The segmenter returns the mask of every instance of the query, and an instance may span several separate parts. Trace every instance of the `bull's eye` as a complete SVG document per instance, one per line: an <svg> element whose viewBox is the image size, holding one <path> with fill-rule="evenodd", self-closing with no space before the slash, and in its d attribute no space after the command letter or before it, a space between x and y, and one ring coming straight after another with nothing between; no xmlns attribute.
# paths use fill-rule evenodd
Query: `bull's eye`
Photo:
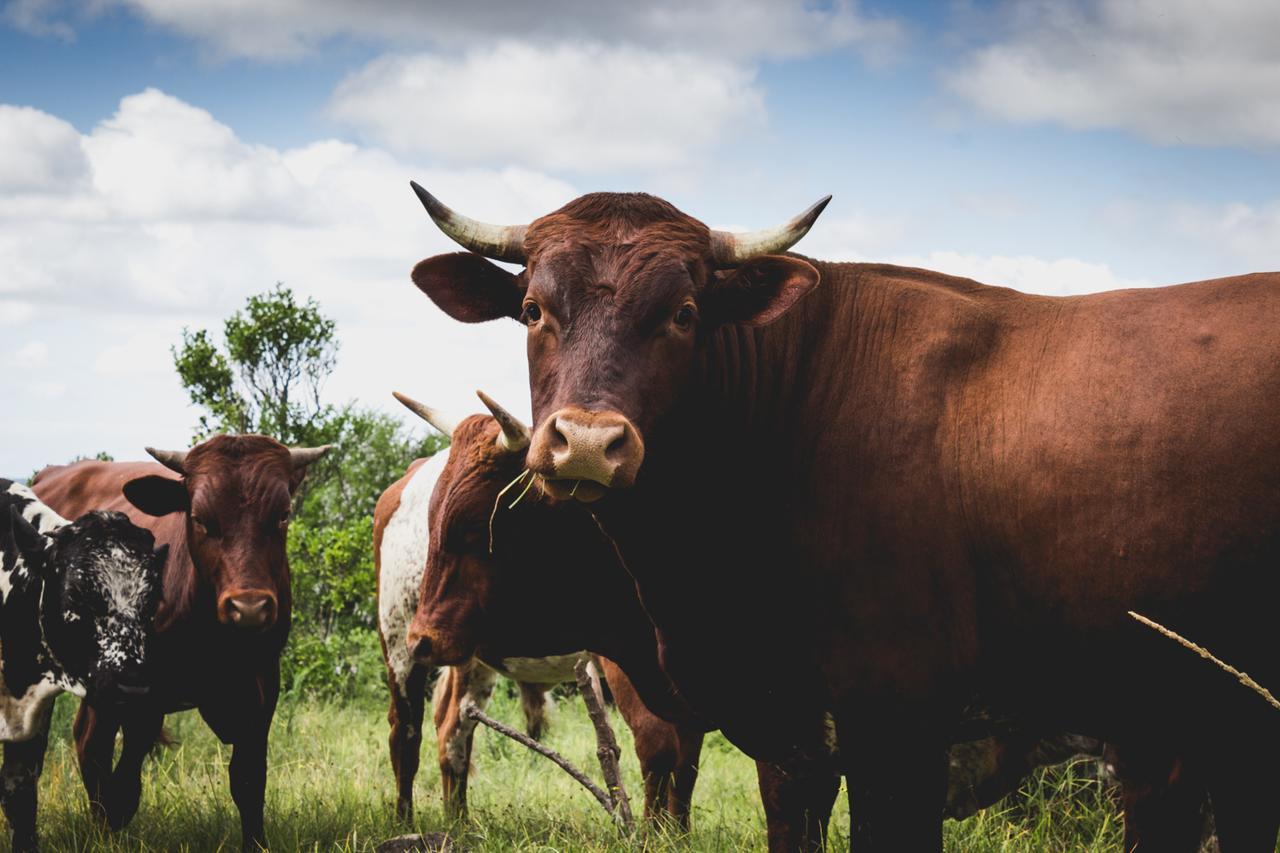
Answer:
<svg viewBox="0 0 1280 853"><path fill-rule="evenodd" d="M687 302L678 309L673 318L675 325L682 329L688 329L692 324L696 316L695 308Z"/></svg>
<svg viewBox="0 0 1280 853"><path fill-rule="evenodd" d="M524 303L521 320L525 325L531 325L538 322L542 316L541 308L533 301Z"/></svg>
<svg viewBox="0 0 1280 853"><path fill-rule="evenodd" d="M286 511L279 517L277 525L281 531L287 531L291 518L291 512Z"/></svg>
<svg viewBox="0 0 1280 853"><path fill-rule="evenodd" d="M206 519L195 515L191 516L192 525L196 532L204 536L213 537L217 537L219 532L216 522L210 519Z"/></svg>

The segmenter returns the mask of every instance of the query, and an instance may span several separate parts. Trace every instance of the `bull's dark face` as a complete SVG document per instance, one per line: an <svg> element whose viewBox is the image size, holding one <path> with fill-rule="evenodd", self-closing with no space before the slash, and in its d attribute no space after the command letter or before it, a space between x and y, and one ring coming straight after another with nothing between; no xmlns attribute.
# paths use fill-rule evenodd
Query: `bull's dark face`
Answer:
<svg viewBox="0 0 1280 853"><path fill-rule="evenodd" d="M123 702L148 694L151 683L147 662L153 642L152 622L161 596L161 570L167 557L168 546L155 550L152 533L135 526L120 512L93 512L49 534L50 543L44 557L45 594L41 611L41 626L47 644L68 679L85 687L89 696L100 701Z"/></svg>
<svg viewBox="0 0 1280 853"><path fill-rule="evenodd" d="M768 254L739 258L734 237L715 232L661 200L638 194L591 194L520 230L520 256L527 266L520 274L510 274L475 255L445 255L425 260L414 269L414 282L452 317L473 322L509 315L525 324L535 429L527 462L553 496L590 501L635 483L644 463L646 438L659 431L689 382L700 349L708 346L716 329L725 324L764 325L782 315L819 281L815 267L798 258ZM783 229L794 243L821 211L821 203ZM758 248L768 242L753 237L742 244ZM449 221L433 213L448 233Z"/></svg>
<svg viewBox="0 0 1280 853"><path fill-rule="evenodd" d="M216 436L184 453L152 452L165 464L183 475L181 479L153 476L138 478L125 485L125 496L138 508L154 516L185 511L188 549L202 584L213 592L217 621L235 628L251 630L270 629L291 604L289 569L286 554L286 540L293 496L311 462L327 449L292 451L270 437L257 435Z"/></svg>
<svg viewBox="0 0 1280 853"><path fill-rule="evenodd" d="M498 494L522 472L524 453L508 453L495 442L500 430L491 418L475 417L464 420L453 432L448 461L436 484L429 507L430 542L416 611L407 633L407 642L414 658L432 665L457 665L470 660L485 632L497 567L490 545L490 521ZM514 489L507 493L511 501L520 493Z"/></svg>

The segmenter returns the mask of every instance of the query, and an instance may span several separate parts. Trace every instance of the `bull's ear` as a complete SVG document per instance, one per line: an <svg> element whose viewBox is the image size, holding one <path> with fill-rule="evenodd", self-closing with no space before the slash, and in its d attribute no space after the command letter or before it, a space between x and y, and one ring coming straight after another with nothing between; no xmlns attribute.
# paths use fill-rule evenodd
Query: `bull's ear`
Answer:
<svg viewBox="0 0 1280 853"><path fill-rule="evenodd" d="M464 252L439 255L420 261L412 271L412 278L416 286L427 295L449 316L460 321L472 323L507 317L518 319L521 313L524 290L519 276L507 271L478 255Z"/></svg>
<svg viewBox="0 0 1280 853"><path fill-rule="evenodd" d="M156 475L150 475L131 480L124 484L123 491L125 498L137 508L148 515L161 516L177 512L186 512L190 506L189 496L184 481Z"/></svg>
<svg viewBox="0 0 1280 853"><path fill-rule="evenodd" d="M820 275L814 266L801 259L779 255L767 255L750 259L737 267L719 274L703 299L703 311L713 323L733 323L751 326L762 326L772 322L787 312L819 283Z"/></svg>
<svg viewBox="0 0 1280 853"><path fill-rule="evenodd" d="M42 534L22 516L17 506L10 506L7 515L7 523L10 528L11 537L25 565L30 568L32 576L42 574L51 540Z"/></svg>

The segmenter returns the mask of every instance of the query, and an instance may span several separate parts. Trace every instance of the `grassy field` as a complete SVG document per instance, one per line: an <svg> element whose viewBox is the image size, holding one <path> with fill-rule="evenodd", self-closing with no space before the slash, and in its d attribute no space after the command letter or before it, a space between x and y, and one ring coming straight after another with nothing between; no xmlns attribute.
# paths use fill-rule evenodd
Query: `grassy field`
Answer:
<svg viewBox="0 0 1280 853"><path fill-rule="evenodd" d="M295 702L282 707L273 729L267 808L267 834L275 850L368 850L385 838L411 831L449 831L467 850L662 850L723 851L764 850L764 820L756 795L754 765L715 734L707 739L695 801L693 832L685 837L650 829L630 840L619 835L590 795L551 763L483 727L478 730L470 792L470 819L449 827L442 814L433 739L428 738L417 786L417 815L412 828L394 820L392 780L386 751L385 707L369 703L338 704ZM177 744L157 751L145 769L143 802L128 830L114 837L98 830L90 820L68 732L76 701L65 696L59 700L41 791L40 833L46 850L210 850L239 845L238 819L227 790L226 764L230 755L193 711L169 717L168 727ZM1021 797L962 822L946 823L946 849L952 851L1121 850L1121 831L1116 813L1098 786L1066 768L1032 780ZM598 779L590 722L576 698L558 700L548 743ZM614 715L623 750L626 783L638 813L640 785L628 731ZM499 689L489 711L516 726L521 720L516 700ZM832 826L834 849L847 849L847 802L841 794Z"/></svg>

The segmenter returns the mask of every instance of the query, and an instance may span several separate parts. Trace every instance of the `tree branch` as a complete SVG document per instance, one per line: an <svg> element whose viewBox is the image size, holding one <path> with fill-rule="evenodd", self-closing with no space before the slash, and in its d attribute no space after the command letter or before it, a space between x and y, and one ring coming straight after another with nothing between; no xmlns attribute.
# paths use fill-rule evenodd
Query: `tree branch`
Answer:
<svg viewBox="0 0 1280 853"><path fill-rule="evenodd" d="M594 665L597 673L602 670L593 656L589 659L579 660L575 667L575 674L582 698L594 727L597 741L597 756L614 806L611 810L626 832L634 831L634 820L631 810L628 796L622 781L619 765L620 750L588 669L588 663Z"/></svg>
<svg viewBox="0 0 1280 853"><path fill-rule="evenodd" d="M613 805L610 796L567 760L554 750L490 717L471 704L463 710L466 716L518 742L551 760L591 792L600 804L611 816L614 812Z"/></svg>

